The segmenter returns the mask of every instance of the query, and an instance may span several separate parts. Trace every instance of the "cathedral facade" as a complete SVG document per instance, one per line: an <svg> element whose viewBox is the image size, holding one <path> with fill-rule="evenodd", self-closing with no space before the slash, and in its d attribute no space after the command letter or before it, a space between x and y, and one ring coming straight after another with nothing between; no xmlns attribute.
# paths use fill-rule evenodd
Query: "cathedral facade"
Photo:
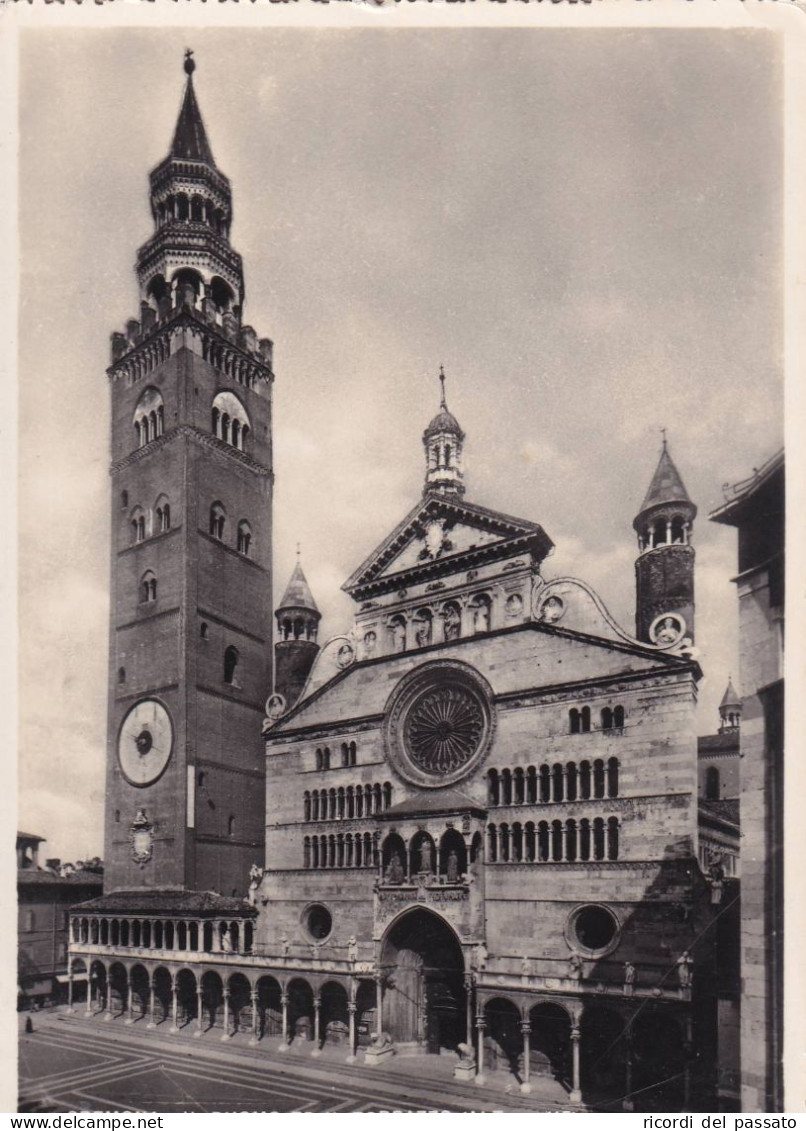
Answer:
<svg viewBox="0 0 806 1131"><path fill-rule="evenodd" d="M527 1093L538 1075L558 1081L571 1104L636 1102L674 1111L709 1089L715 890L698 864L698 814L693 524L696 512L665 444L636 523L636 634L621 629L587 583L542 574L552 539L538 523L481 507L466 498L463 430L447 406L443 374L439 410L423 434L424 481L419 501L343 585L356 607L348 632L320 645L318 608L299 562L278 606L273 680L270 605L272 344L243 323L242 261L230 245L231 190L213 159L193 90L193 60L188 56L186 90L170 154L150 175L155 233L137 255L142 315L112 340L112 579L105 894L75 910L71 930L71 974L90 978L83 1011L178 1030L246 1031L278 1050L334 1047L370 1068L392 1056L426 1053L454 1056L456 1077L479 1085L513 1077Z"/></svg>

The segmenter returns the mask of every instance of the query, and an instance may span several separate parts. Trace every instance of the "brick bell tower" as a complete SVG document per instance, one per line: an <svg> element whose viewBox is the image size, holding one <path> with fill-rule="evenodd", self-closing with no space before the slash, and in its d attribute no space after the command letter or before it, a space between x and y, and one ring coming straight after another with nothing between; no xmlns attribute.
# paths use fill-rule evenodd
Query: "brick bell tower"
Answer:
<svg viewBox="0 0 806 1131"><path fill-rule="evenodd" d="M192 51L185 54L187 82L169 155L150 173L150 203L156 231L138 252L136 269L140 293L140 318L112 337L112 362L108 372L111 397L111 497L112 543L105 892L144 889L215 891L226 896L246 894L250 865L263 860L265 767L260 729L265 698L271 686L272 343L241 322L245 291L241 257L231 246L232 197L229 180L216 166L194 92Z"/></svg>
<svg viewBox="0 0 806 1131"><path fill-rule="evenodd" d="M661 645L672 645L685 638L694 639L694 573L695 553L691 538L697 508L690 498L669 453L665 434L658 464L640 510L633 523L639 541L639 555L635 563L636 579L636 635L638 639Z"/></svg>

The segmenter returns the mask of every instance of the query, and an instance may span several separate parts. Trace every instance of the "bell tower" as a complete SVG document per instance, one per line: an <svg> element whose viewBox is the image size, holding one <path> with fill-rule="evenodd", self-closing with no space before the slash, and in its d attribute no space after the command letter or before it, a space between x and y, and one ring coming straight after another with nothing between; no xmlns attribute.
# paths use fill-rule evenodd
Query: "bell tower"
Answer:
<svg viewBox="0 0 806 1131"><path fill-rule="evenodd" d="M319 650L317 639L318 627L321 616L300 563L298 550L298 558L282 599L276 610L278 639L275 645L275 690L285 698L288 707L293 706L301 693Z"/></svg>
<svg viewBox="0 0 806 1131"><path fill-rule="evenodd" d="M444 369L440 366L439 380L441 388L440 411L430 422L423 435L426 463L425 495L436 494L458 497L464 495L462 456L465 435L456 419L448 410L446 401Z"/></svg>
<svg viewBox="0 0 806 1131"><path fill-rule="evenodd" d="M194 90L192 52L186 52L183 99L169 154L150 174L150 199L155 231L136 255L141 314L113 337L108 375L111 398L111 498L112 542L105 891L144 889L215 891L227 896L245 894L250 866L263 859L264 761L260 729L264 700L271 686L272 343L243 322L244 284L241 256L231 246L232 196L229 180L216 166Z"/></svg>
<svg viewBox="0 0 806 1131"><path fill-rule="evenodd" d="M694 639L694 550L691 540L693 524L697 509L689 497L680 475L672 460L665 435L658 464L640 510L633 523L638 538L639 554L635 564L636 578L636 635L638 639L659 644L672 644L684 638Z"/></svg>

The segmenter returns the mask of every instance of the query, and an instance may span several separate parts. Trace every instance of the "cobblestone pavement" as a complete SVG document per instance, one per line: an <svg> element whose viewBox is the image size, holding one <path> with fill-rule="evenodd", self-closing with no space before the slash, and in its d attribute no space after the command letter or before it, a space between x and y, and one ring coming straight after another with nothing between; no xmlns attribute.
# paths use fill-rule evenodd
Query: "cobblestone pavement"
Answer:
<svg viewBox="0 0 806 1131"><path fill-rule="evenodd" d="M123 1026L120 1021L107 1023L59 1013L36 1015L34 1033L20 1033L19 1078L19 1110L51 1112L85 1111L202 1112L345 1112L434 1111L474 1112L555 1110L568 1105L564 1092L553 1082L545 1081L538 1092L521 1097L514 1082L502 1073L483 1089L454 1081L451 1061L446 1057L417 1058L393 1060L389 1069L348 1066L325 1053L319 1060L291 1052L280 1056L273 1047L250 1048L229 1043L223 1048L218 1033L200 1041Z"/></svg>

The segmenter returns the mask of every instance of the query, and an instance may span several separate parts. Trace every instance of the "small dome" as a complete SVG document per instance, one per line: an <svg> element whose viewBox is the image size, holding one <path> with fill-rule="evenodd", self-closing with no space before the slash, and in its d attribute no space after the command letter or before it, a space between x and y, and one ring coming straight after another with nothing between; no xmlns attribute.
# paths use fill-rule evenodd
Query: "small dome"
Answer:
<svg viewBox="0 0 806 1131"><path fill-rule="evenodd" d="M463 439L464 434L457 420L446 408L442 408L438 414L433 418L427 427L424 434L424 438L447 431L452 432Z"/></svg>
<svg viewBox="0 0 806 1131"><path fill-rule="evenodd" d="M319 611L299 561L297 561L283 597L278 606L276 611L291 609L306 610L320 616Z"/></svg>

